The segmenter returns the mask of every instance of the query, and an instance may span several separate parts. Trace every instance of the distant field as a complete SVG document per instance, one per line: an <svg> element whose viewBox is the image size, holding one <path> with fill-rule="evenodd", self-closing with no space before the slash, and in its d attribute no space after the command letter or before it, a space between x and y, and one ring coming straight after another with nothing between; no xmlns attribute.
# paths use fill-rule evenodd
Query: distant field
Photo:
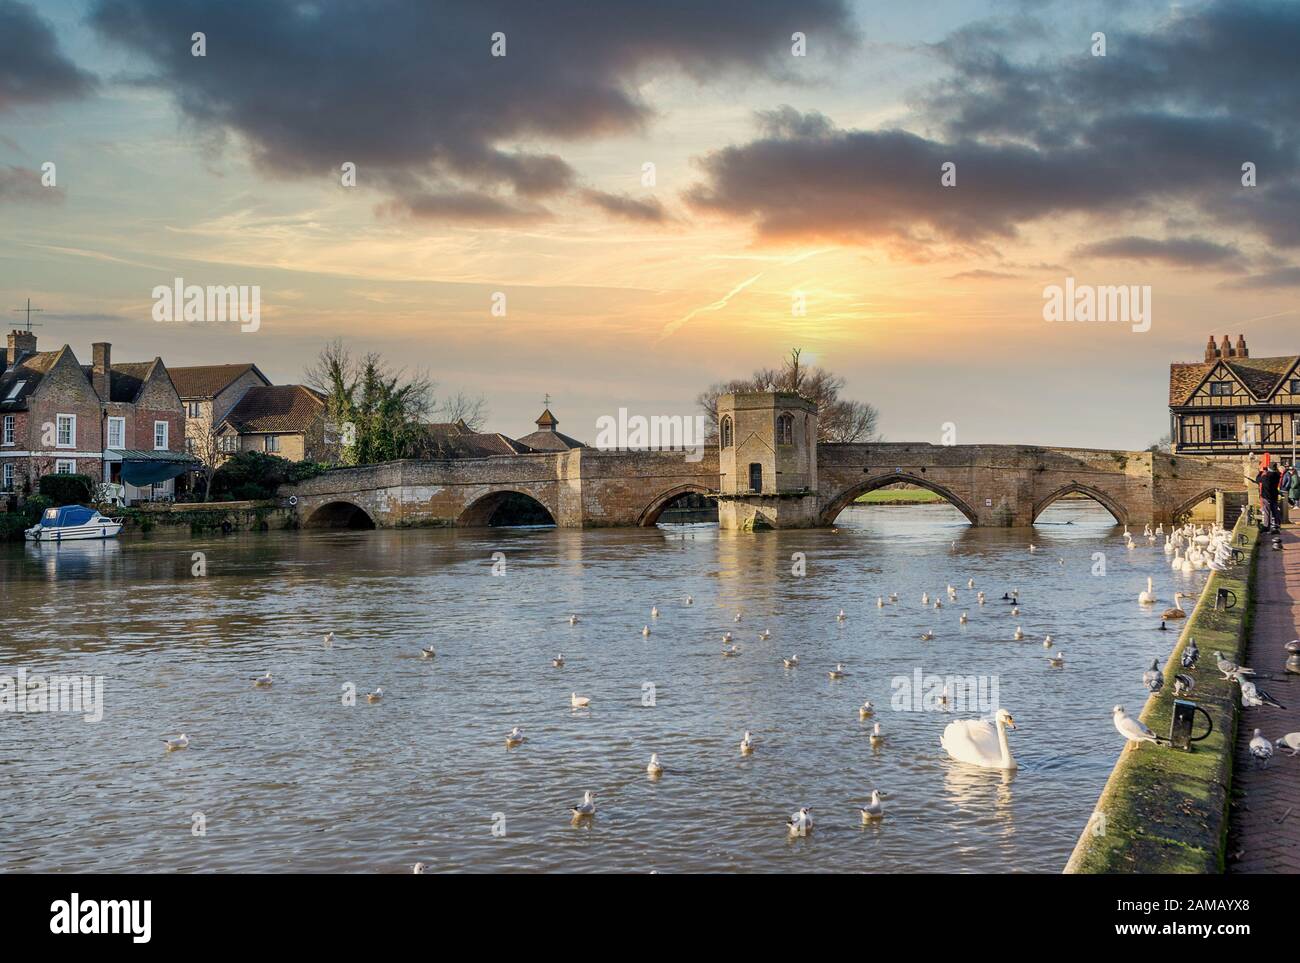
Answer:
<svg viewBox="0 0 1300 963"><path fill-rule="evenodd" d="M867 493L858 497L854 502L863 504L898 505L935 503L945 501L941 496L928 490L919 488L882 488Z"/></svg>

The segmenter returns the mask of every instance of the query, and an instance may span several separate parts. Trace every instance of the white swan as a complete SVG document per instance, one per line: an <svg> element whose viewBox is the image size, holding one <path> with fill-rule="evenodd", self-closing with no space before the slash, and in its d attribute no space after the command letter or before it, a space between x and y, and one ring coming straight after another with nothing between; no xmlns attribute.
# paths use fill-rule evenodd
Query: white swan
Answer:
<svg viewBox="0 0 1300 963"><path fill-rule="evenodd" d="M1005 770L1017 769L1017 765L1011 754L1006 733L1007 728L1015 729L1014 719L1006 709L998 709L993 724L986 720L960 720L950 723L945 729L940 739L941 745L954 760L986 768Z"/></svg>
<svg viewBox="0 0 1300 963"><path fill-rule="evenodd" d="M1147 583L1147 587L1145 591L1139 593L1138 600L1140 604L1147 605L1154 604L1157 600L1153 588L1153 579L1148 576Z"/></svg>
<svg viewBox="0 0 1300 963"><path fill-rule="evenodd" d="M589 697L579 696L575 693L571 693L571 709L589 708L591 701Z"/></svg>

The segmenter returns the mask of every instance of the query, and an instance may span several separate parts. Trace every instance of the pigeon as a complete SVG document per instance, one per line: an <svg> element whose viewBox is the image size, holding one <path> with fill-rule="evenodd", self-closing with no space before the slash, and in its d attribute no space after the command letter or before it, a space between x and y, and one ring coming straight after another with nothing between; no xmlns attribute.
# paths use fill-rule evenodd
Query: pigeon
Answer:
<svg viewBox="0 0 1300 963"><path fill-rule="evenodd" d="M1191 638L1184 650L1181 657L1181 663L1182 667L1190 669L1195 667L1199 658L1199 651L1194 638Z"/></svg>
<svg viewBox="0 0 1300 963"><path fill-rule="evenodd" d="M1224 679L1234 679L1239 675L1254 675L1255 671L1250 668L1241 666L1225 658L1223 652L1216 652L1216 664Z"/></svg>
<svg viewBox="0 0 1300 963"><path fill-rule="evenodd" d="M1145 687L1152 692L1159 692L1163 686L1163 677L1158 665L1158 661L1153 659L1150 669L1146 670L1143 675L1143 683Z"/></svg>
<svg viewBox="0 0 1300 963"><path fill-rule="evenodd" d="M1237 680L1240 686L1243 705L1251 707L1268 706L1283 709L1287 708L1263 690L1257 688L1255 684L1248 680L1238 678Z"/></svg>
<svg viewBox="0 0 1300 963"><path fill-rule="evenodd" d="M1125 749L1136 749L1143 741L1158 742L1157 737L1147 726L1138 719L1128 716L1122 705L1116 705L1113 709L1113 720L1115 729L1129 741Z"/></svg>
<svg viewBox="0 0 1300 963"><path fill-rule="evenodd" d="M1195 681L1192 676L1184 673L1177 673L1174 678L1174 694L1180 696L1188 694L1194 689Z"/></svg>
<svg viewBox="0 0 1300 963"><path fill-rule="evenodd" d="M1267 739L1262 736L1261 730L1257 728L1254 732L1253 736L1248 745L1250 753L1254 758L1257 766L1261 765L1266 767L1273 754L1273 744Z"/></svg>
<svg viewBox="0 0 1300 963"><path fill-rule="evenodd" d="M1276 747L1290 749L1289 756L1295 756L1300 753L1300 732L1293 732L1285 735L1276 741Z"/></svg>

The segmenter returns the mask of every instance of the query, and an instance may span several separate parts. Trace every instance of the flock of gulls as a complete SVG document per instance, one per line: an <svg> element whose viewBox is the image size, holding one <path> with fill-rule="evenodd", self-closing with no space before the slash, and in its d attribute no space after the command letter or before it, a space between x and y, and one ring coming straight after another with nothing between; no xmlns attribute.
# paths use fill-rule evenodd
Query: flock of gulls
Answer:
<svg viewBox="0 0 1300 963"><path fill-rule="evenodd" d="M1005 708L998 708L991 718L961 719L948 723L939 739L941 747L957 762L989 769L1012 771L1018 767L1009 747L1007 731L1017 729L1013 717ZM1234 563L1230 532L1215 525L1208 530L1188 524L1165 533L1162 526L1143 532L1147 543L1154 546L1161 537L1173 571L1187 574L1201 569L1224 571ZM1284 707L1252 680L1255 670L1233 663L1217 651L1215 664L1224 678L1239 684L1243 707ZM1126 739L1126 750L1162 741L1143 723L1117 704L1112 710L1114 727ZM1174 694L1183 695L1193 692L1199 651L1193 638L1183 652L1181 663L1185 671L1174 676ZM884 819L886 791L872 787L869 800L857 809L863 824ZM814 827L812 807L802 806L784 822L790 836L807 836ZM958 604L958 590L949 583L943 593L922 593L920 605L935 612ZM596 792L587 789L569 812L575 824L597 817ZM1257 728L1249 747L1258 764L1267 765L1275 747ZM1143 672L1142 685L1152 693L1160 691L1165 681L1157 659ZM1162 612L1160 628L1165 630L1167 621L1186 618L1181 593L1175 593L1173 606ZM1012 589L993 601L1007 608L1013 618L1021 614L1019 589ZM729 630L721 635L721 655L726 658L740 657L742 649ZM644 770L651 779L660 779L666 772L658 752L652 752ZM1276 739L1276 746L1289 749L1291 757L1300 754L1300 731ZM166 752L186 749L192 744L187 734L163 739ZM592 698L572 691L569 706L574 713L591 709ZM1146 589L1138 594L1139 605L1152 606L1158 603L1153 579L1148 578ZM517 725L504 735L509 750L522 746L528 739ZM738 745L740 755L750 756L758 746L752 732L745 731ZM872 748L880 748L885 738L879 721L874 722L869 737ZM830 680L841 680L850 675L844 663L838 662L827 669ZM1059 669L1066 665L1064 654L1058 650L1046 655L1048 668ZM976 590L975 603L982 608L991 601L971 577L966 589ZM254 687L265 689L274 685L271 671L251 678ZM868 699L858 709L859 721L872 720L876 708ZM879 609L900 604L897 592L876 598ZM941 710L952 711L951 696L946 685L938 700ZM662 615L657 605L650 608L651 621L642 628L644 638L652 634L650 625ZM792 670L801 664L797 653L782 657L784 668ZM1121 536L1127 549L1135 549L1138 543L1126 527ZM372 704L383 700L382 686L364 696ZM435 659L437 653L431 645L419 649L420 658ZM566 666L562 651L550 661L554 669ZM918 636L923 641L933 641L937 634L929 628ZM970 611L962 610L957 620L962 626L970 622ZM323 645L329 649L336 639L332 630L324 636ZM1025 636L1022 626L1017 624L1011 638L1022 641ZM1052 650L1055 644L1050 633L1042 641L1043 649ZM834 617L841 625L850 618L842 608ZM424 873L429 867L423 861L413 865L414 873ZM1290 652L1300 651L1300 639L1286 644ZM574 627L582 621L576 612L566 619ZM758 640L769 640L772 634L766 629L757 634ZM687 594L682 605L691 607L696 599ZM742 611L734 615L736 625L743 621ZM1028 551L1036 554L1040 549L1031 542Z"/></svg>

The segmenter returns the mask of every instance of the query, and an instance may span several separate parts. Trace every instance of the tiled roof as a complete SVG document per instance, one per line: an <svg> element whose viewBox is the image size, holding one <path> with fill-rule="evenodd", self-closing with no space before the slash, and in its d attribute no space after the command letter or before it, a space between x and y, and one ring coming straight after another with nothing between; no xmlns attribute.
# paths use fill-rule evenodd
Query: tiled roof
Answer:
<svg viewBox="0 0 1300 963"><path fill-rule="evenodd" d="M110 391L110 398L104 400L129 403L136 400L153 366L157 361L126 363L113 362L111 366ZM82 371L93 385L93 368L89 365L81 365Z"/></svg>
<svg viewBox="0 0 1300 963"><path fill-rule="evenodd" d="M533 449L541 451L561 451L585 447L583 443L554 430L547 429L537 431L518 439L519 442Z"/></svg>
<svg viewBox="0 0 1300 963"><path fill-rule="evenodd" d="M308 431L323 414L326 400L320 394L302 385L260 386L249 388L223 420L241 433L296 433Z"/></svg>
<svg viewBox="0 0 1300 963"><path fill-rule="evenodd" d="M269 380L251 363L177 367L168 369L173 382L182 399L206 399L214 397L236 380L250 371L255 372L263 382L269 384Z"/></svg>
<svg viewBox="0 0 1300 963"><path fill-rule="evenodd" d="M0 375L0 410L20 410L25 408L26 400L39 385L42 378L54 364L63 349L56 351L37 352L25 357L11 370L7 368ZM20 392L13 399L8 397L18 382L25 382Z"/></svg>
<svg viewBox="0 0 1300 963"><path fill-rule="evenodd" d="M1169 403L1172 407L1185 404L1204 378L1217 364L1223 364L1241 381L1256 399L1265 399L1272 395L1283 378L1290 372L1297 362L1297 356L1264 358L1237 358L1195 363L1175 363L1170 365Z"/></svg>
<svg viewBox="0 0 1300 963"><path fill-rule="evenodd" d="M459 458L528 453L533 449L500 433L482 433L470 431L463 422L427 424L423 426L423 440L421 457L432 458Z"/></svg>

